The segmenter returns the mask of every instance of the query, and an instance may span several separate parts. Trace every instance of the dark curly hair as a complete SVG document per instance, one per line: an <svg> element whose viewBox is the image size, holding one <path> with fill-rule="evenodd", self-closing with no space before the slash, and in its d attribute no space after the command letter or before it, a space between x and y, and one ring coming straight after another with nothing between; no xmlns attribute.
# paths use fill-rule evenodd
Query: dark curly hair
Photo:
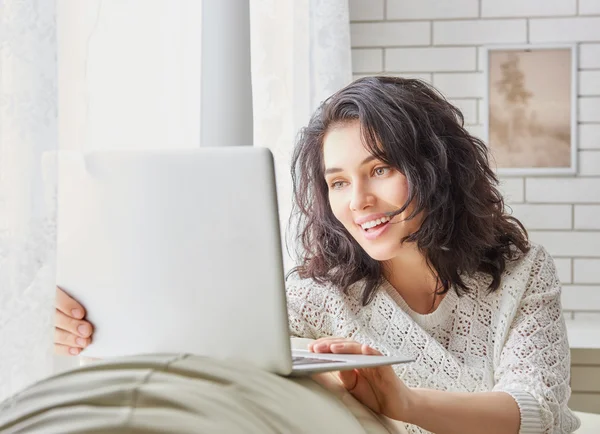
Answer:
<svg viewBox="0 0 600 434"><path fill-rule="evenodd" d="M401 241L416 243L438 280L437 294L444 294L453 286L459 295L470 291L462 277L481 271L491 276L489 291L497 290L507 262L517 258L530 249L526 230L517 219L505 213L503 199L497 188L498 180L489 164L488 150L484 142L465 131L463 115L433 87L419 80L390 77L366 77L353 82L327 99L313 115L307 127L301 130L292 158L292 172L294 199L290 228L298 224L300 265L294 269L301 277L331 283L346 292L351 285L361 280L365 283L361 299L364 306L371 301L377 288L383 281L383 265L369 256L334 216L328 200L328 188L324 178L323 139L330 128L359 120L364 144L372 155L400 171L408 181L408 198L402 209L414 202L414 209L408 220L422 213L424 219L419 229Z"/></svg>

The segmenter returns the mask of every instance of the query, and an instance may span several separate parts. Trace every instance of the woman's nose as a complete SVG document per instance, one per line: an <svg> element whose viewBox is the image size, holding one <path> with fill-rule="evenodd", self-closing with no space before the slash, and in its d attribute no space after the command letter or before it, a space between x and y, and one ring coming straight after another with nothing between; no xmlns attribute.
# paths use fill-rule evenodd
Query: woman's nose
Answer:
<svg viewBox="0 0 600 434"><path fill-rule="evenodd" d="M373 204L373 196L364 185L354 184L352 191L352 196L350 202L350 209L354 211L361 210Z"/></svg>

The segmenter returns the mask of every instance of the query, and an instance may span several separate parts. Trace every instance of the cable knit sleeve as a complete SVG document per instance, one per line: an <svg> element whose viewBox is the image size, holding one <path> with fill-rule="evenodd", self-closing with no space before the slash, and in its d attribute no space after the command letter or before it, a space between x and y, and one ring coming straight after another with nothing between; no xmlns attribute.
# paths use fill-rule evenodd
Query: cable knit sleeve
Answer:
<svg viewBox="0 0 600 434"><path fill-rule="evenodd" d="M553 260L542 247L534 247L538 252L533 252L532 267L525 291L509 328L503 348L496 362L494 390L509 393L516 401L521 411L521 424L520 433L540 433L549 434L570 433L579 427L579 421L567 407L567 403L570 396L570 352L560 299L561 287Z"/></svg>

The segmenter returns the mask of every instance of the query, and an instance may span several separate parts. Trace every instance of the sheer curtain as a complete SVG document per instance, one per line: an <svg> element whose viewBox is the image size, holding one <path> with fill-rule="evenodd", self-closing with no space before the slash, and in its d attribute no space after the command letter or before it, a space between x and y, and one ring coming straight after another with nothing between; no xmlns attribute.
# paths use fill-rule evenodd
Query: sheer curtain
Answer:
<svg viewBox="0 0 600 434"><path fill-rule="evenodd" d="M275 158L278 193L282 229L287 228L292 199L290 169L291 154L298 130L307 123L311 114L326 97L352 81L348 0L250 0L253 103L254 113L254 146L265 146L271 149ZM285 260L287 270L294 264L293 255L286 255ZM291 222L288 235L293 238L295 227ZM293 251L295 247L292 242L288 247Z"/></svg>
<svg viewBox="0 0 600 434"><path fill-rule="evenodd" d="M3 0L0 4L0 399L51 372L52 364L52 323L54 288L53 245L54 241L53 218L53 202L50 195L45 194L41 168L41 154L56 149L57 142L56 77L56 45L55 2L51 0L35 1Z"/></svg>
<svg viewBox="0 0 600 434"><path fill-rule="evenodd" d="M69 3L55 0L0 0L0 400L52 372L52 323L54 292L54 226L53 173L46 173L46 183L42 182L41 157L43 152L57 149L57 107L61 109L60 125L61 149L92 149L147 146L184 147L199 146L199 100L195 104L188 96L200 89L194 53L198 53L201 45L187 9L194 12L199 0L180 0L175 10L172 0L102 0ZM347 0L250 0L254 145L269 147L275 155L282 228L286 227L291 201L289 161L297 130L306 123L311 113L322 100L351 81L349 21ZM112 129L97 127L112 124L111 92L117 92L122 105L126 103L129 120ZM118 45L125 45L132 52L138 49L134 66L152 74L145 74L143 83L126 68L113 67L133 60L117 49ZM165 106L178 115L163 125L152 121L152 137L161 137L160 141L147 139L150 129L141 130L156 113L163 113ZM55 9L57 1L65 13L59 17L59 52L68 54L60 57L60 90L57 94L57 46ZM162 91L148 95L144 89L152 87L154 82ZM139 102L123 89L140 90ZM146 14L138 14L131 22L131 10L145 8ZM160 49L150 50L153 38L161 39ZM149 35L140 40L142 32L130 32L132 24ZM149 31L154 27L165 32L165 38ZM182 79L175 83L169 78L175 75ZM286 268L292 265L292 259L286 258ZM167 45L177 38L172 50Z"/></svg>

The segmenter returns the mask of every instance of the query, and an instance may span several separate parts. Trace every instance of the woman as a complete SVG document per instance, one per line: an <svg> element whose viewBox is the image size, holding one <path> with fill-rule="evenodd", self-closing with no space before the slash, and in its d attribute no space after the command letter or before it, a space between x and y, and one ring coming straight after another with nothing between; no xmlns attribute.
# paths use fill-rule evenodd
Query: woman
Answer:
<svg viewBox="0 0 600 434"><path fill-rule="evenodd" d="M464 130L462 114L431 87L417 80L374 76L356 81L326 100L303 131L294 152L292 168L296 210L300 216L301 264L287 284L291 331L294 335L318 339L309 347L313 352L411 354L417 361L401 366L357 370L338 374L346 389L374 411L406 423L409 432L464 433L562 433L574 431L580 423L568 408L570 355L560 303L560 285L552 259L542 247L531 244L521 223L504 213L504 203L496 187L498 181L489 166L486 145ZM56 340L58 352L76 354L90 342L92 326L83 320L84 308L59 291Z"/></svg>

